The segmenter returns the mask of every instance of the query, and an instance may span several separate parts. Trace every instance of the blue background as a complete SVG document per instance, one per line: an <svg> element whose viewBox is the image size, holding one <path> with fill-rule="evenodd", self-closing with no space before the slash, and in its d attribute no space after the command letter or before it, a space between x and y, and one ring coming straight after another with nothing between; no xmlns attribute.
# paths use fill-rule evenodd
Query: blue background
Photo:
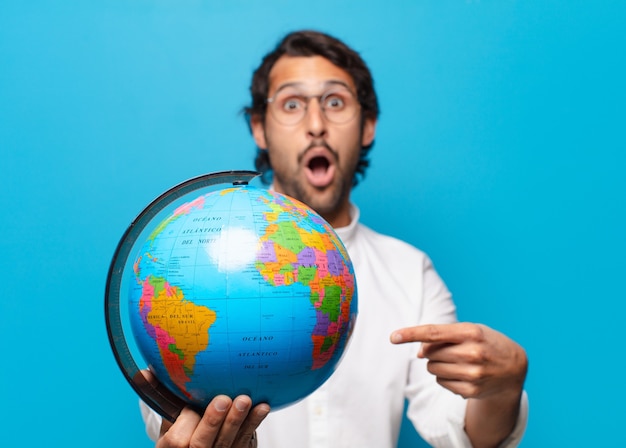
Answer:
<svg viewBox="0 0 626 448"><path fill-rule="evenodd" d="M176 183L202 173L226 169L251 169L255 149L239 110L245 104L251 71L285 31L308 26L335 34L359 50L373 70L382 110L371 170L354 195L366 224L426 249L454 294L461 320L483 322L510 335L525 347L531 360L527 386L531 401L530 423L522 446L608 446L623 437L622 332L625 303L625 152L626 6L620 1L335 1L299 2L277 1L29 1L5 0L0 3L0 265L2 269L0 401L3 446L151 447L144 435L134 395L117 368L107 342L103 313L104 282L112 253L127 225L150 200ZM416 437L404 428L400 446L408 446Z"/></svg>

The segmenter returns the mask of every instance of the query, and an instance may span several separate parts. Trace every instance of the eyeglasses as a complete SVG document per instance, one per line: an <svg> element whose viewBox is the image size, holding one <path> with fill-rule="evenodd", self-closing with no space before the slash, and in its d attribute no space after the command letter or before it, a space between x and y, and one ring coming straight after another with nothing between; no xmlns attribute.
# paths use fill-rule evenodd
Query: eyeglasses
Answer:
<svg viewBox="0 0 626 448"><path fill-rule="evenodd" d="M336 86L320 95L305 95L295 91L291 88L277 91L273 97L267 99L268 108L273 117L280 123L284 125L294 125L298 123L305 117L309 103L312 98L317 98L324 117L331 122L337 124L341 124L346 123L354 118L357 114L360 106L354 94L347 88L340 86Z"/></svg>

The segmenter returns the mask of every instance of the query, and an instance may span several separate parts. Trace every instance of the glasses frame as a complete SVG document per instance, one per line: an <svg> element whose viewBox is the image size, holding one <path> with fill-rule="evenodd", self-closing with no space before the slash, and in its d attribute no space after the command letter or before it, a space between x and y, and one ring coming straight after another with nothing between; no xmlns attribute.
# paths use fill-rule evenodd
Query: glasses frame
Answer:
<svg viewBox="0 0 626 448"><path fill-rule="evenodd" d="M317 98L320 108L325 119L334 124L344 124L349 122L357 116L361 105L358 98L352 90L346 87L340 89L334 88L330 88L321 94L317 95L308 95L298 94L293 96L304 99L305 103L304 111L299 119L293 122L286 123L279 118L274 110L270 105L275 104L276 98L282 91L283 89L277 90L272 97L266 98L265 102L272 115L278 122L286 126L298 125L307 115L310 99ZM328 116L324 104L324 100L329 96L336 93L339 90L346 90L354 100L356 105L354 114L345 120L337 121Z"/></svg>

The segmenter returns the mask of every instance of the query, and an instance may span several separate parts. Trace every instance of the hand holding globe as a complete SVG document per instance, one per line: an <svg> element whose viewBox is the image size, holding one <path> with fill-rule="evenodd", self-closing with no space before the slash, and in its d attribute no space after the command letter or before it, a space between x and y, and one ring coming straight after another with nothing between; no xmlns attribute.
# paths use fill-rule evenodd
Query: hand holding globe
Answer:
<svg viewBox="0 0 626 448"><path fill-rule="evenodd" d="M228 446L234 448L257 448L256 429L270 411L269 405L262 403L252 407L252 402L249 396L240 396L233 399L227 396L221 395L214 398L201 415L189 408L184 408L174 423L164 419L160 425L161 436L156 448L167 448L183 446ZM158 379L148 370L142 370L141 374L145 380L155 387L159 387Z"/></svg>

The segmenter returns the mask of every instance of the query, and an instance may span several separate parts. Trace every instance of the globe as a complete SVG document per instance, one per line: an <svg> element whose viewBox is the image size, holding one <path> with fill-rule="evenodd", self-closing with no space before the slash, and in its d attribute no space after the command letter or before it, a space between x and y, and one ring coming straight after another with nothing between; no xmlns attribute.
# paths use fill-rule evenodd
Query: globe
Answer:
<svg viewBox="0 0 626 448"><path fill-rule="evenodd" d="M266 402L275 410L297 402L316 390L335 370L345 350L357 316L357 290L353 267L345 247L330 225L308 206L288 196L248 185L257 172L232 171L205 175L180 184L157 198L131 225L118 246L109 272L106 297L107 328L116 359L129 382L145 401L172 421L183 406L191 406L201 412L216 395L250 395L254 404ZM159 384L154 386L143 379L137 364L149 367Z"/></svg>

